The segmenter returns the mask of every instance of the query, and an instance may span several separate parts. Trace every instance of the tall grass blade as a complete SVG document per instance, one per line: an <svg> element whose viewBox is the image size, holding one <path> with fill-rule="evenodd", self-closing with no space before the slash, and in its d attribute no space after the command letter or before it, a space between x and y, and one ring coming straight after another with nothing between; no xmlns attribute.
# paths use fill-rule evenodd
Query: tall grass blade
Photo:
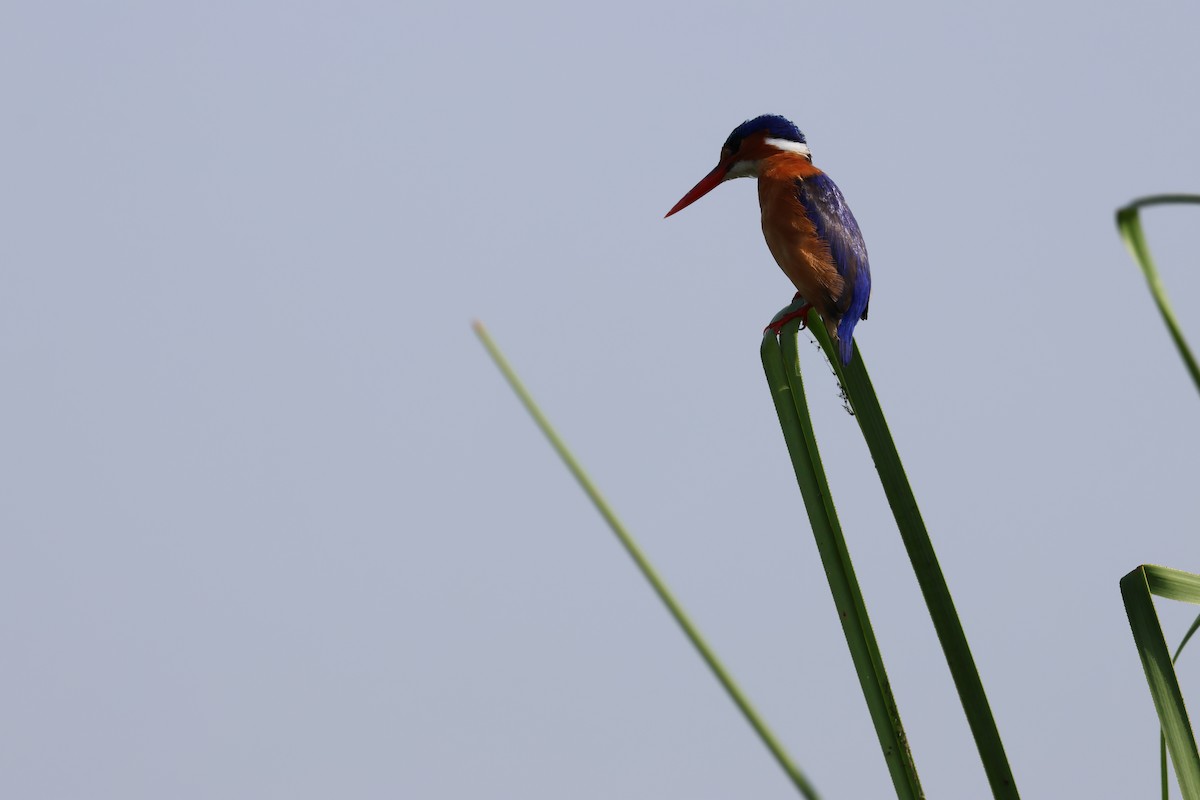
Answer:
<svg viewBox="0 0 1200 800"><path fill-rule="evenodd" d="M534 421L597 509L698 653L802 796L810 800L818 800L818 794L807 778L796 765L720 661L616 515L550 424L482 324L476 321L472 327L486 350Z"/></svg>
<svg viewBox="0 0 1200 800"><path fill-rule="evenodd" d="M1176 348L1198 390L1200 390L1200 368L1179 326L1168 300L1149 250L1140 219L1140 208L1155 205L1180 204L1200 204L1200 195L1175 194L1146 197L1136 200L1117 211L1116 219L1120 235L1145 275L1149 288Z"/></svg>
<svg viewBox="0 0 1200 800"><path fill-rule="evenodd" d="M816 311L808 314L809 329L816 337L836 373L857 420L875 465L932 620L985 770L994 797L1012 800L1020 796L977 669L930 539L857 344L850 364L843 368L834 345ZM794 304L780 311L781 315L794 310Z"/></svg>
<svg viewBox="0 0 1200 800"><path fill-rule="evenodd" d="M1200 756L1173 665L1152 600L1152 595L1190 603L1200 603L1200 576L1163 567L1142 565L1121 579L1120 587L1139 657L1142 663L1165 741L1183 797L1187 800L1200 800Z"/></svg>
<svg viewBox="0 0 1200 800"><path fill-rule="evenodd" d="M1160 766L1162 793L1163 800L1167 800L1169 796L1167 748L1165 735L1160 732ZM1200 626L1200 616L1197 616L1181 640L1171 660L1173 666L1177 663L1185 647Z"/></svg>
<svg viewBox="0 0 1200 800"><path fill-rule="evenodd" d="M796 351L796 321L785 327L780 341L771 333L765 334L760 351L764 368L812 530L851 655L897 796L909 800L924 796L882 660L842 533L815 439Z"/></svg>

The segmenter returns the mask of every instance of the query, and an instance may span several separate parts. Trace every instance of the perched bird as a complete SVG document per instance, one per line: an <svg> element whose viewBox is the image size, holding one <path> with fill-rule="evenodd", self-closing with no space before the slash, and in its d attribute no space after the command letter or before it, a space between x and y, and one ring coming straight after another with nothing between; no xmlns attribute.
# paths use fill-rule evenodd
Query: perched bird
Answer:
<svg viewBox="0 0 1200 800"><path fill-rule="evenodd" d="M809 307L817 308L832 338L838 342L839 355L844 366L851 360L853 331L858 321L867 317L871 281L866 247L858 225L840 190L827 175L815 167L804 135L792 122L778 115L763 115L735 127L722 147L718 165L667 213L668 217L685 208L726 180L743 177L757 177L762 226L766 242L777 263L798 290L796 298L806 303L800 310L774 320L769 327L778 332L784 322L796 318L805 319Z"/></svg>

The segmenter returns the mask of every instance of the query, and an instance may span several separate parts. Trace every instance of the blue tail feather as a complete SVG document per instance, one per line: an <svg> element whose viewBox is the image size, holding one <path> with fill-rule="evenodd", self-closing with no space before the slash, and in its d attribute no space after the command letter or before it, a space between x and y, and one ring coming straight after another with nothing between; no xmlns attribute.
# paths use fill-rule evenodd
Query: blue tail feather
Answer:
<svg viewBox="0 0 1200 800"><path fill-rule="evenodd" d="M849 364L853 350L853 332L859 320L865 318L869 302L871 283L870 273L865 267L856 274L849 307L837 326L839 342L839 355L844 366Z"/></svg>
<svg viewBox="0 0 1200 800"><path fill-rule="evenodd" d="M853 353L853 330L858 320L854 317L850 316L843 317L838 326L838 346L840 359L844 367L849 364Z"/></svg>

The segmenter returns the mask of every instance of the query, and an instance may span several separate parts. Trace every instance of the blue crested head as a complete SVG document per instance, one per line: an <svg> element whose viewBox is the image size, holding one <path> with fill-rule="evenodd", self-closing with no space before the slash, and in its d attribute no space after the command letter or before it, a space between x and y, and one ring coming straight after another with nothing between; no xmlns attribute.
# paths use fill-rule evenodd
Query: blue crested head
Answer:
<svg viewBox="0 0 1200 800"><path fill-rule="evenodd" d="M724 147L735 153L744 138L754 133L765 132L768 137L806 144L806 139L803 133L790 121L780 115L762 115L745 122L735 128L726 141Z"/></svg>

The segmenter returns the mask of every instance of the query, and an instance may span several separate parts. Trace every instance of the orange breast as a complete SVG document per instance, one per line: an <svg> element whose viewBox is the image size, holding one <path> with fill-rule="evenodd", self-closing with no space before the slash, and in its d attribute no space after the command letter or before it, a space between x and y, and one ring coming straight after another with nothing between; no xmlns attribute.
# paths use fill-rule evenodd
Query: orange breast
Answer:
<svg viewBox="0 0 1200 800"><path fill-rule="evenodd" d="M790 153L773 156L761 162L758 183L763 232L769 249L783 271L808 303L816 307L828 324L836 325L838 317L837 302L843 293L845 285L834 264L827 244L820 239L797 196L795 180L821 173L807 159Z"/></svg>

